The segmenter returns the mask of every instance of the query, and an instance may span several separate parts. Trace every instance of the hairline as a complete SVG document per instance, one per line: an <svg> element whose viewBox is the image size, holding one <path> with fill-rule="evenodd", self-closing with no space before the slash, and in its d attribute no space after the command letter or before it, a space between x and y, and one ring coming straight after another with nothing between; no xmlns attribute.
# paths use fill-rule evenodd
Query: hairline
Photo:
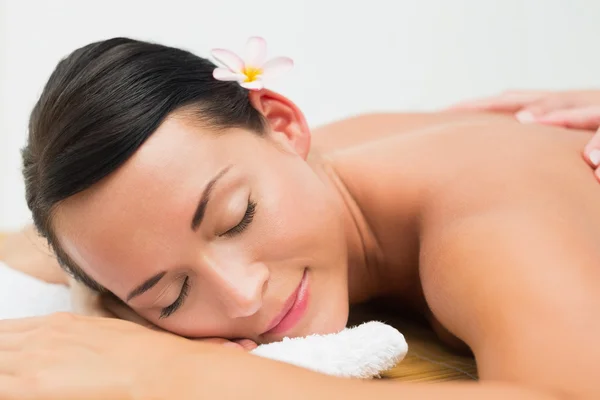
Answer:
<svg viewBox="0 0 600 400"><path fill-rule="evenodd" d="M55 255L60 266L63 270L77 281L82 283L92 290L102 293L109 293L111 292L83 271L83 269L77 265L61 246L53 228L53 223L57 208L68 198L55 203L47 214L47 219L44 223L44 230L47 234L46 238ZM193 103L178 107L167 114L156 130L168 119L173 118L179 119L186 123L194 124L194 126L213 130L218 134L224 133L227 129L236 128L243 128L243 126L232 125L232 126L215 121L211 121L210 118L203 118L202 114L205 110L202 104ZM258 129L251 129L251 131L259 135L264 135L267 122L261 114L262 126Z"/></svg>
<svg viewBox="0 0 600 400"><path fill-rule="evenodd" d="M77 281L82 283L88 288L97 292L104 293L109 291L95 280L85 273L81 267L77 265L62 247L52 227L52 221L53 221L56 209L61 202L59 202L52 207L52 209L48 214L48 218L45 229L48 234L47 236L47 240L55 255L59 265L65 272Z"/></svg>

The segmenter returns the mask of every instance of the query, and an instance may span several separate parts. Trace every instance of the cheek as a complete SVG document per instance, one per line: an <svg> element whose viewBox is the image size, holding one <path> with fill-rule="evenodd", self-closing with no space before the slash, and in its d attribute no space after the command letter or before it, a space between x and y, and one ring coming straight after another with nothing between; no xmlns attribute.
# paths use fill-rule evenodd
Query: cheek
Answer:
<svg viewBox="0 0 600 400"><path fill-rule="evenodd" d="M236 319L231 319L223 310L223 305L218 301L213 298L207 298L206 293L201 288L194 286L191 291L183 307L174 314L166 318L159 318L160 310L138 310L139 314L153 324L160 328L184 337L195 338L204 338L215 337L226 338L243 337L248 335L249 331L244 323Z"/></svg>
<svg viewBox="0 0 600 400"><path fill-rule="evenodd" d="M286 257L304 256L322 259L325 257L329 259L343 244L339 213L329 200L322 184L312 172L301 174L283 170L277 176L270 180L269 185L263 188L264 198L262 202L264 220L260 222L262 238L269 238L270 243L262 243L275 252L287 252Z"/></svg>

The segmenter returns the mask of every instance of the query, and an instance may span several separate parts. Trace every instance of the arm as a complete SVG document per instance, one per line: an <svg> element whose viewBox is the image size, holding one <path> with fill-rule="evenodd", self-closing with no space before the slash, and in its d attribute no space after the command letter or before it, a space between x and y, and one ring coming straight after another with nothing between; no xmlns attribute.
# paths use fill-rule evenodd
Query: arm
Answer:
<svg viewBox="0 0 600 400"><path fill-rule="evenodd" d="M113 319L82 317L65 314L58 314L48 317L0 322L0 338L11 346L0 346L0 398L10 400L33 398L44 400L63 398L119 400L127 398L146 399L175 399L188 400L222 398L277 400L283 398L293 400L343 398L349 400L362 400L372 398L414 400L418 399L467 400L473 399L500 400L557 400L557 398L515 385L499 383L479 384L452 384L418 385L393 383L382 381L362 381L330 377L226 347L190 341L171 335L146 329L129 322Z"/></svg>
<svg viewBox="0 0 600 400"><path fill-rule="evenodd" d="M557 396L568 395L574 398L598 398L600 394L596 379L596 373L600 355L597 340L600 334L600 316L599 275L600 256L597 239L587 237L598 232L590 226L585 230L581 218L568 221L569 213L520 212L516 210L492 212L462 220L428 236L422 248L422 277L426 296L434 314L450 331L470 345L476 356L480 376L483 381L499 381L550 392Z"/></svg>
<svg viewBox="0 0 600 400"><path fill-rule="evenodd" d="M0 260L12 268L49 283L67 284L67 276L58 264L52 251L48 246L44 239L37 234L34 227L30 225L18 232L11 233L4 235L0 241Z"/></svg>
<svg viewBox="0 0 600 400"><path fill-rule="evenodd" d="M204 380L198 380L196 386L192 388L193 396L184 391L175 397L183 399L210 398L230 398L275 400L283 398L293 400L315 399L313 400L328 399L363 400L367 399L392 400L400 399L405 400L437 399L444 400L507 400L558 400L558 398L538 392L500 383L481 384L457 383L419 384L400 383L377 380L351 380L326 376L269 360L264 361L249 357L242 360L239 354L230 353L231 358L219 359L229 369L229 376L236 376L235 385L228 384L228 374L218 368L204 377L215 384L206 387ZM198 364L206 365L204 361L197 360ZM198 370L199 366L189 370ZM218 362L215 357L214 362Z"/></svg>

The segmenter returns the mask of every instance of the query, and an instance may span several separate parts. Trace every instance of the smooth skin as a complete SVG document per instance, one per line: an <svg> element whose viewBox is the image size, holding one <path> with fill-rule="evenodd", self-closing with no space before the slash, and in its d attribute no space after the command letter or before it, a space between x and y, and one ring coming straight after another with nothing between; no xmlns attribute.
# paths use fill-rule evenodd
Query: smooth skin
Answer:
<svg viewBox="0 0 600 400"><path fill-rule="evenodd" d="M339 122L316 131L308 153L309 132L300 111L288 100L266 90L250 95L255 107L269 119L272 130L265 139L234 131L218 137L205 135L183 117L168 120L120 172L88 193L68 200L57 213L56 226L63 245L86 271L120 297L155 268L164 268L171 254L187 254L184 250L204 246L203 257L190 256L186 273L212 280L210 290L218 289L217 301L199 291L171 322L157 317L158 309L131 304L145 318L168 330L192 336L211 335L210 328L228 330L222 337L234 338L238 333L259 342L279 339L261 336L261 327L288 291L247 291L267 273L274 289L291 288L305 264L310 266L312 298L307 314L291 334L298 335L340 329L344 324L336 318L348 310L342 287L352 303L383 296L392 305L422 313L447 342L468 344L476 356L481 384L419 385L350 381L326 377L210 344L193 342L117 320L64 315L0 322L0 397L12 399L126 398L203 398L364 398L517 399L597 398L600 394L594 372L600 356L596 341L600 333L600 271L600 187L580 154L592 133L520 123L501 115L463 113L370 115ZM287 223L281 228L263 207L268 224L259 221L238 240L267 236L276 249L235 246L225 251L229 243L183 232L188 212L151 213L176 201L187 201L186 186L170 192L178 195L135 199L153 188L146 168L156 168L154 176L167 182L171 176L185 182L188 175L205 182L227 163L253 163L219 143L223 140L236 140L245 150L250 148L260 171L240 172L237 183L259 174L271 188L261 202L268 201L274 184L295 191L303 200L279 198L273 203ZM211 228L218 231L228 228L228 211L215 211ZM122 208L147 220L120 215L118 230L102 224ZM250 269L222 263L232 255L255 259ZM292 228L308 228L323 227L316 239L302 237ZM189 319L204 308L223 324ZM209 164L186 174L186 161L201 160ZM177 163L163 165L152 155L155 148L167 160L176 155ZM295 173L293 182L268 175L276 164L284 177ZM293 254L312 254L313 259L297 263L287 262ZM93 230L74 223L86 212ZM182 271L175 271L166 289L180 282ZM118 262L128 257L133 271L123 271ZM231 185L233 194L247 189L246 184ZM119 186L136 188L119 198ZM229 257L202 258L219 250ZM130 246L132 231L142 249ZM322 222L323 210L329 211L330 225ZM202 158L188 148L206 152ZM146 213L133 208L142 203ZM275 268L263 260L276 261Z"/></svg>
<svg viewBox="0 0 600 400"><path fill-rule="evenodd" d="M463 102L452 107L451 110L461 110L499 112L515 114L516 119L524 123L537 123L571 128L598 131L585 148L584 152L586 159L596 170L596 176L600 181L600 90L575 90L558 92L537 90L518 90L516 91L508 91L499 95Z"/></svg>

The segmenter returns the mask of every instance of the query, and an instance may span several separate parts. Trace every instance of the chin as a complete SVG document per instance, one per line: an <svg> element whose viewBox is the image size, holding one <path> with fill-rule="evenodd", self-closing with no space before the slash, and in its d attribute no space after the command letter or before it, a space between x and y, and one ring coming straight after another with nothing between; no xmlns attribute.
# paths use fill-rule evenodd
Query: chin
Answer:
<svg viewBox="0 0 600 400"><path fill-rule="evenodd" d="M292 315L288 321L284 318L275 329L262 335L260 342L266 343L280 341L285 338L304 337L315 334L322 335L337 333L343 330L347 325L349 314L348 286L344 276L329 275L322 279L318 273L312 273L309 269L304 292L300 291L303 295L299 296L300 300L295 303L288 315ZM295 325L286 330L276 328L291 325L290 319L295 319Z"/></svg>
<svg viewBox="0 0 600 400"><path fill-rule="evenodd" d="M344 301L337 304L332 304L326 309L321 309L317 311L317 315L311 320L298 336L307 336L313 334L323 335L328 334L337 333L343 330L347 325L349 314L349 305L347 301Z"/></svg>
<svg viewBox="0 0 600 400"><path fill-rule="evenodd" d="M347 313L343 315L338 315L333 318L331 318L323 324L323 326L317 329L311 334L322 334L322 335L326 334L337 333L341 331L346 328L347 323L348 319L348 315Z"/></svg>
<svg viewBox="0 0 600 400"><path fill-rule="evenodd" d="M298 326L286 333L275 334L265 337L262 343L268 343L280 341L287 337L291 338L298 337L304 337L315 334L322 335L337 333L341 331L345 328L348 321L349 313L349 304L344 295L339 297L329 297L327 303L321 302L315 302L316 304L304 318L304 321L300 322Z"/></svg>
<svg viewBox="0 0 600 400"><path fill-rule="evenodd" d="M326 334L337 333L341 331L346 327L349 316L348 286L345 280L334 281L330 280L322 283L320 282L318 294L313 300L311 307L311 316L308 322L304 327L303 331L303 336L314 334Z"/></svg>

